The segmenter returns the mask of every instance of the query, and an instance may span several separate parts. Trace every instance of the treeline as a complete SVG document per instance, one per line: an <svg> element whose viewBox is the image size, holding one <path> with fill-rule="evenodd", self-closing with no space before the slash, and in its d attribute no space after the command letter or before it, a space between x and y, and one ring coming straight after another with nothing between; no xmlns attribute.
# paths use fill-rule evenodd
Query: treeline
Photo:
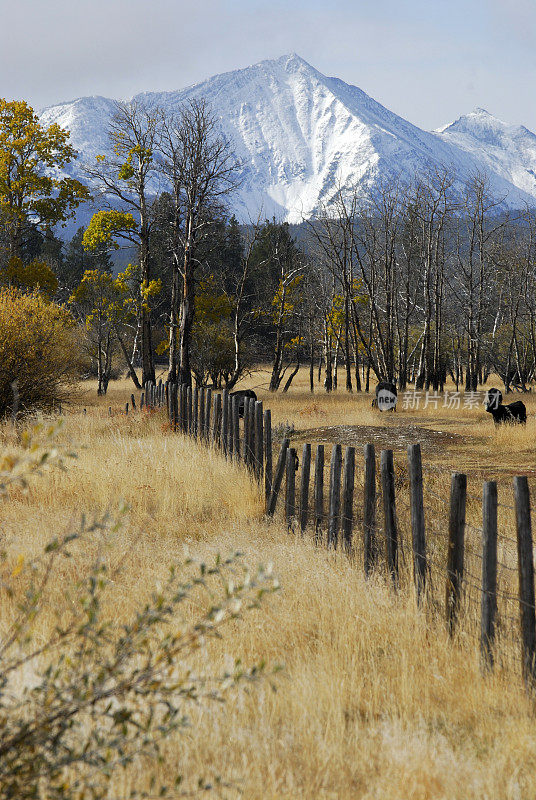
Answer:
<svg viewBox="0 0 536 800"><path fill-rule="evenodd" d="M486 177L476 174L461 194L452 192L452 175L435 173L409 187L394 183L364 202L355 194L352 198L340 192L334 205L308 226L311 250L311 263L316 264L317 297L324 329L323 337L327 387L331 384L332 367L341 351L345 364L347 389L352 387L351 363L361 365L367 386L371 371L377 379L394 378L402 390L411 382L419 389L442 390L449 375L458 387L474 390L494 371L501 377L507 391L513 386L525 390L536 374L536 213L534 209L508 215L502 210L500 201L490 195ZM355 387L360 388L360 372L355 370Z"/></svg>
<svg viewBox="0 0 536 800"><path fill-rule="evenodd" d="M536 213L531 209L508 215L490 194L485 176L475 175L462 194L454 192L451 174L433 173L409 186L394 182L364 200L359 191L339 191L330 206L295 230L272 219L240 226L227 208L245 173L205 102L194 99L173 116L138 103L120 104L109 129L109 156L100 156L85 169L97 210L86 229L79 229L70 243L64 245L52 231L90 197L89 188L65 175L76 154L68 143L68 133L53 125L45 130L26 103L0 103L0 283L40 292L68 307L83 329L88 368L98 377L98 391L103 394L121 362L139 387L137 368L141 366L141 382L155 379L155 362L167 369L169 380L230 388L258 362L271 363L270 390L287 390L301 365L308 364L311 391L319 380L328 392L338 387L341 369L347 391L368 389L371 379L395 379L400 387L441 390L449 376L459 388L474 389L495 371L507 388L527 389L536 371ZM128 247L134 261L116 275L110 254L119 247Z"/></svg>

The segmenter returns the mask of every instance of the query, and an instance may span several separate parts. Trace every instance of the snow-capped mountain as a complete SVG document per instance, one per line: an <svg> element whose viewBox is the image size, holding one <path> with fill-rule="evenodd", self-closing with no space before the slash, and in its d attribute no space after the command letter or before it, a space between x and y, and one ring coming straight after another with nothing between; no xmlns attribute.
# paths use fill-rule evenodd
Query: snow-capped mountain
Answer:
<svg viewBox="0 0 536 800"><path fill-rule="evenodd" d="M474 172L488 171L492 189L510 208L536 203L536 137L525 129L507 126L487 114L487 122L465 117L437 132L424 131L382 106L360 89L322 74L295 54L223 74L177 92L144 93L133 98L174 113L189 97L204 97L213 109L242 164L241 187L232 201L235 213L243 221L256 220L260 215L298 222L329 204L339 187L349 190L357 186L364 195L380 183L398 178L407 180L441 166L453 171L459 186ZM114 101L100 97L89 97L45 109L40 116L44 124L56 122L71 131L71 140L80 153L79 163L93 161L96 155L107 151L106 129L114 108Z"/></svg>
<svg viewBox="0 0 536 800"><path fill-rule="evenodd" d="M510 125L498 119L481 108L477 108L471 113L461 117L453 123L436 131L444 141L448 141L469 153L482 162L489 172L499 175L518 188L536 198L536 135L521 125Z"/></svg>

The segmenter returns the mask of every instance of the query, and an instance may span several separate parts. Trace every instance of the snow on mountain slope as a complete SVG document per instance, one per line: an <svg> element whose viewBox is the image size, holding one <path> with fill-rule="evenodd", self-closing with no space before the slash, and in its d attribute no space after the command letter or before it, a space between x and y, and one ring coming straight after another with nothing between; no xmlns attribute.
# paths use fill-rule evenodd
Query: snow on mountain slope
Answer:
<svg viewBox="0 0 536 800"><path fill-rule="evenodd" d="M107 134L107 126L115 110L115 101L101 96L94 96L81 98L45 109L40 115L41 122L46 125L57 124L71 132L71 142L79 152L81 161L88 163L93 163L97 155L107 152L109 146Z"/></svg>
<svg viewBox="0 0 536 800"><path fill-rule="evenodd" d="M357 186L364 195L382 183L400 178L409 181L433 168L445 167L455 173L459 187L471 175L489 164L478 145L470 148L455 141L447 129L442 133L426 132L388 110L358 88L323 75L298 56L290 55L217 76L180 91L142 94L133 98L175 113L188 98L204 97L211 106L242 164L241 187L233 201L234 210L242 221L256 220L259 215L299 222L330 203L339 187L349 190ZM81 161L89 161L107 149L106 128L113 110L113 101L93 96L47 109L40 115L43 123L57 122L71 130L73 144L81 152ZM491 168L490 179L493 191L500 197L507 195L507 205L518 207L536 198L536 188L529 183L518 184L513 173Z"/></svg>
<svg viewBox="0 0 536 800"><path fill-rule="evenodd" d="M536 198L536 135L521 125L510 125L498 119L481 108L477 108L471 113L461 117L453 123L438 130L438 135L445 141L450 142L481 160L488 170L502 177L530 195Z"/></svg>

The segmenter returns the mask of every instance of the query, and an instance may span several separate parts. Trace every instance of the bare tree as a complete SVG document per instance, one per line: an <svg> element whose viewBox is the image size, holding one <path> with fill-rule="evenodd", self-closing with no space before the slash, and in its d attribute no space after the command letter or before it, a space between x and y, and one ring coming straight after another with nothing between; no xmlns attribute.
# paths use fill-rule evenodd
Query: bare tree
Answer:
<svg viewBox="0 0 536 800"><path fill-rule="evenodd" d="M461 204L461 212L456 245L456 268L452 274L451 289L464 311L465 327L467 347L466 379L465 384L467 389L476 390L482 371L482 350L486 316L489 310L491 297L496 279L500 236L508 223L508 216L497 214L503 201L492 197L489 187L489 181L485 175L476 175L468 182Z"/></svg>
<svg viewBox="0 0 536 800"><path fill-rule="evenodd" d="M252 288L254 255L255 247L261 236L262 228L258 221L254 226L240 261L240 270L234 281L232 281L227 292L232 312L234 355L234 366L226 385L229 390L233 388L244 372L243 344L250 324L256 313ZM255 270L262 269L265 262L262 260L255 264Z"/></svg>
<svg viewBox="0 0 536 800"><path fill-rule="evenodd" d="M196 271L199 263L196 256L196 250L210 223L208 210L233 191L238 183L238 163L229 143L220 131L216 117L203 99L192 99L177 117L170 117L162 113L160 118L162 165L163 173L170 185L174 204L172 243L173 272L170 322L169 379L191 385L190 355L191 335L195 306Z"/></svg>
<svg viewBox="0 0 536 800"><path fill-rule="evenodd" d="M93 218L84 237L84 243L99 245L114 242L117 237L138 247L141 277L140 286L140 313L142 372L142 383L155 380L152 340L151 313L147 293L151 278L149 255L149 243L152 220L152 207L157 191L154 181L157 175L156 153L159 139L158 115L136 101L126 103L116 103L116 110L108 131L111 155L97 157L97 165L87 167L86 172L96 186L107 210L97 213Z"/></svg>
<svg viewBox="0 0 536 800"><path fill-rule="evenodd" d="M274 327L275 337L269 391L276 392L292 360L292 356L285 367L284 362L285 348L293 349L290 340L291 336L300 320L302 296L301 286L305 265L303 255L290 234L287 223L279 224L273 221L266 224L262 233L262 248L266 256L267 269L275 281L275 293L271 295L274 286L269 286L265 301L267 305L265 309L266 316L270 319ZM298 331L298 339L295 354L298 361L300 357L300 335Z"/></svg>

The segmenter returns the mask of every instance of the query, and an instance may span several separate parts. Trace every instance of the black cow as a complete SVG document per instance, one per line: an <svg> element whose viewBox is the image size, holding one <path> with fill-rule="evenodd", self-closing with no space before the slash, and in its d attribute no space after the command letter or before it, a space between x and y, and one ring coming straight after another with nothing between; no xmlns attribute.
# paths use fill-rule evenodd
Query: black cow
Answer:
<svg viewBox="0 0 536 800"><path fill-rule="evenodd" d="M380 410L382 410L381 406L378 406L378 398L380 391L385 391L391 393L391 395L394 395L395 401L389 407L389 411L395 411L396 409L397 388L395 383L390 381L380 381L377 385L375 391L375 397L372 401L372 407L380 407Z"/></svg>
<svg viewBox="0 0 536 800"><path fill-rule="evenodd" d="M257 400L257 396L255 392L250 389L245 390L240 390L230 393L230 397L238 397L238 409L239 417L242 418L244 417L245 403L245 399L249 398Z"/></svg>
<svg viewBox="0 0 536 800"><path fill-rule="evenodd" d="M525 424L527 419L526 408L523 402L517 401L507 405L502 404L503 395L499 389L494 388L490 388L487 393L485 408L487 412L492 414L495 424L506 423L518 423Z"/></svg>

